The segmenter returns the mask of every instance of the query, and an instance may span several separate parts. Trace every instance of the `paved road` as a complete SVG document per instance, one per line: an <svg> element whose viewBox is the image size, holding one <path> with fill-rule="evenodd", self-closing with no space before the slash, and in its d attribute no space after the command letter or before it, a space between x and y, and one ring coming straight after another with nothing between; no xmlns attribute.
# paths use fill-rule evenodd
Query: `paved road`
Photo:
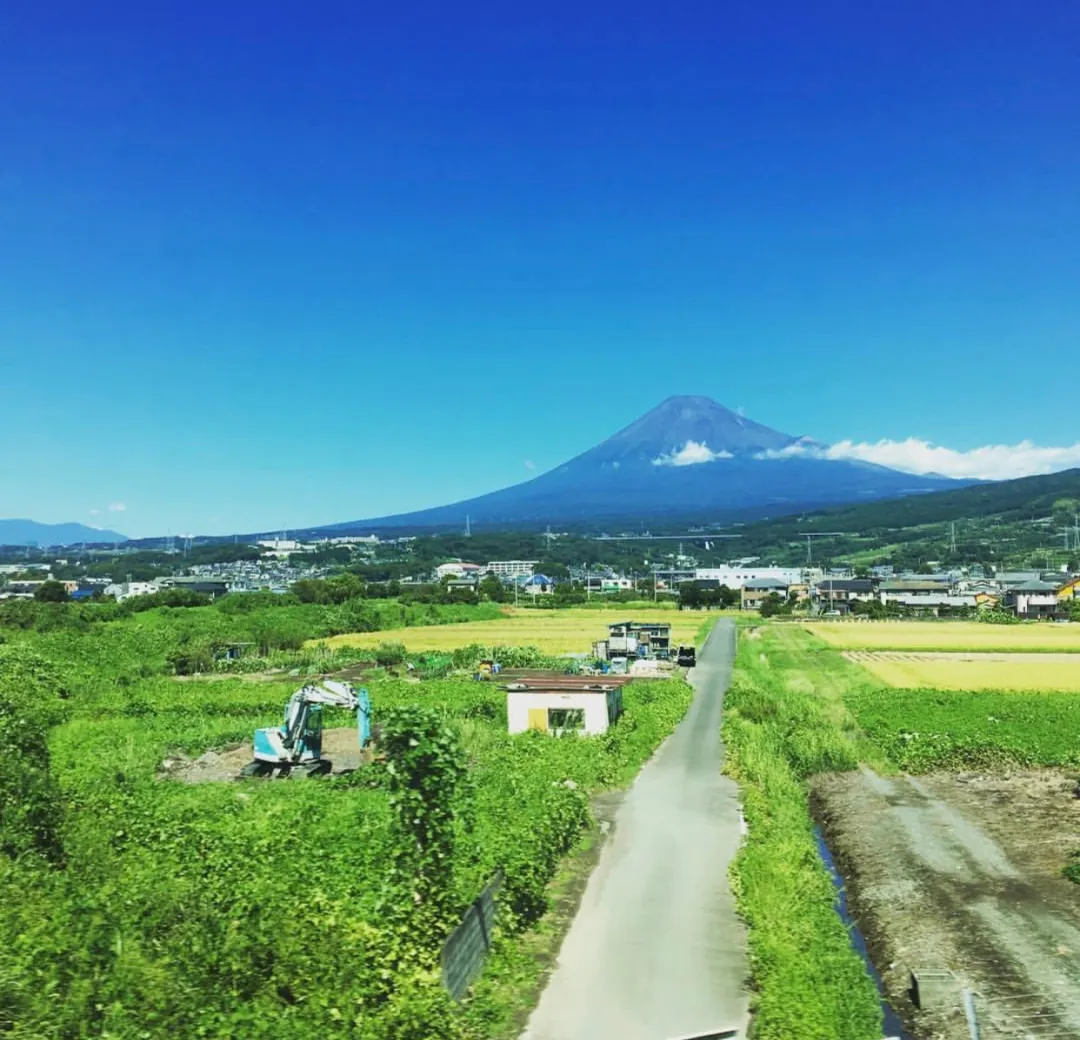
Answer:
<svg viewBox="0 0 1080 1040"><path fill-rule="evenodd" d="M580 909L563 944L555 970L521 1040L667 1040L674 1037L705 1035L744 1025L747 1005L744 983L747 973L744 929L736 916L726 873L741 838L736 784L720 774L723 752L719 737L723 695L729 681L735 640L734 623L722 619L715 628L690 676L697 693L687 716L638 777L617 813L615 828L588 883Z"/></svg>

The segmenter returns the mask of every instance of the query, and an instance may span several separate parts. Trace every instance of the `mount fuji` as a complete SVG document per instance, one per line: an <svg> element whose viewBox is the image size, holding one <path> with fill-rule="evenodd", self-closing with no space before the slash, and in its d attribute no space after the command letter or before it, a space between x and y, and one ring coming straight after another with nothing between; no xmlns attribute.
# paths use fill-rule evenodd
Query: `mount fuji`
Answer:
<svg viewBox="0 0 1080 1040"><path fill-rule="evenodd" d="M582 526L665 519L722 521L780 515L828 505L887 498L959 487L966 483L931 475L914 475L859 461L827 458L824 445L805 437L795 437L754 422L703 396L673 396L600 444L532 480L470 499L431 509L321 527L306 533L328 534L382 530L460 529L468 520L473 526L510 528L554 524Z"/></svg>

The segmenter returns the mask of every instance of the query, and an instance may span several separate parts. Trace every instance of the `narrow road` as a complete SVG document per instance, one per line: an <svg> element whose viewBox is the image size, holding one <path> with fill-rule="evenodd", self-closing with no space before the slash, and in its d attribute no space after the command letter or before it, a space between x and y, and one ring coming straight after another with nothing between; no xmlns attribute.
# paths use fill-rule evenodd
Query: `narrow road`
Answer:
<svg viewBox="0 0 1080 1040"><path fill-rule="evenodd" d="M744 1028L747 1004L744 986L748 972L744 928L736 916L726 871L742 837L736 785L720 773L723 757L720 730L723 696L730 678L735 645L734 623L721 619L700 653L698 666L689 674L697 694L684 720L639 775L617 813L614 830L587 885L579 910L561 949L557 965L521 1040L668 1040L676 1037L713 1035L725 1029Z"/></svg>

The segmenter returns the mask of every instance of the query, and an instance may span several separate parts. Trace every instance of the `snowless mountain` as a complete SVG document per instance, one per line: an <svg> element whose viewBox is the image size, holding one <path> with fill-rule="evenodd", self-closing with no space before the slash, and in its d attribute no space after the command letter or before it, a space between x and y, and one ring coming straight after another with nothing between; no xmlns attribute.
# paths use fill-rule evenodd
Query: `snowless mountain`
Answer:
<svg viewBox="0 0 1080 1040"><path fill-rule="evenodd" d="M961 482L934 476L917 476L862 462L821 457L824 446L808 438L795 437L754 422L703 396L674 396L595 447L530 481L446 506L316 529L323 534L388 529L439 529L464 527L466 516L475 527L529 527L546 523L580 525L668 518L714 520L780 515L823 505L888 498L961 486Z"/></svg>
<svg viewBox="0 0 1080 1040"><path fill-rule="evenodd" d="M73 522L69 523L47 524L25 519L0 519L0 545L15 545L59 546L86 543L91 544L116 543L126 541L126 536L110 530L96 528Z"/></svg>

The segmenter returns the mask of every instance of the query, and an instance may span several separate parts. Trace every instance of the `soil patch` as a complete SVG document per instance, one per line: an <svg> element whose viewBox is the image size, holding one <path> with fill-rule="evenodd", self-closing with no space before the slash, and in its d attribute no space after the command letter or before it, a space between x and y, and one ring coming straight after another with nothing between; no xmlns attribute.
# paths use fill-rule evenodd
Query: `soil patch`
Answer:
<svg viewBox="0 0 1080 1040"><path fill-rule="evenodd" d="M221 749L208 751L196 758L178 754L165 759L158 775L160 779L171 779L193 784L239 780L242 769L252 761L252 745L248 742ZM367 761L369 756L360 749L356 727L339 727L323 730L323 755L331 760L333 774L354 770Z"/></svg>
<svg viewBox="0 0 1080 1040"><path fill-rule="evenodd" d="M881 777L864 768L859 772L816 777L812 786L815 811L848 886L850 904L883 978L889 1000L921 1040L968 1040L969 1032L959 1001L961 988L975 989L983 1040L1080 1035L1080 889L1060 875L1069 852L1080 847L1080 802L1073 797L1075 778L1056 770L1020 771L1007 774L936 774L920 777ZM909 991L912 970L950 970L956 977L955 995L938 1008L915 1009Z"/></svg>

